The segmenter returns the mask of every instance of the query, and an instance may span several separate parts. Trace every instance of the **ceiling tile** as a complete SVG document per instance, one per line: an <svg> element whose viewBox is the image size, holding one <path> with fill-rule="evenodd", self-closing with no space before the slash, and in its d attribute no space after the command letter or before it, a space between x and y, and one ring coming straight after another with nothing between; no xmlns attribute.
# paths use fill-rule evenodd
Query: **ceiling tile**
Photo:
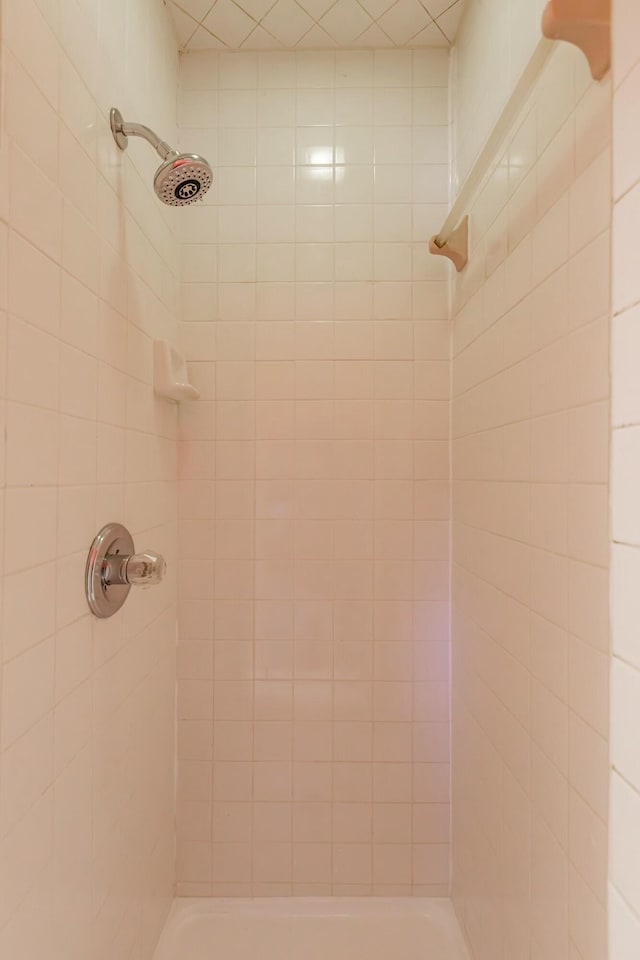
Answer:
<svg viewBox="0 0 640 960"><path fill-rule="evenodd" d="M462 0L457 0L457 2L437 18L437 24L438 26L450 42L454 41L462 17L464 6Z"/></svg>
<svg viewBox="0 0 640 960"><path fill-rule="evenodd" d="M356 0L342 0L330 9L320 21L321 26L342 46L350 44L372 24L372 19L365 11Z"/></svg>
<svg viewBox="0 0 640 960"><path fill-rule="evenodd" d="M431 18L422 5L416 0L398 0L378 21L381 28L397 45L404 45L431 22Z"/></svg>
<svg viewBox="0 0 640 960"><path fill-rule="evenodd" d="M202 23L205 28L229 47L239 47L253 30L255 26L255 22L231 0L217 0L217 2Z"/></svg>
<svg viewBox="0 0 640 960"><path fill-rule="evenodd" d="M354 46L369 49L395 48L395 44L393 42L375 22L369 28L354 41Z"/></svg>
<svg viewBox="0 0 640 960"><path fill-rule="evenodd" d="M411 47L440 47L449 48L450 44L446 37L438 27L436 23L432 23L419 33L419 34L412 38L411 43Z"/></svg>
<svg viewBox="0 0 640 960"><path fill-rule="evenodd" d="M278 0L274 7L270 10L262 21L262 25L277 39L286 47L294 46L314 24L312 18L299 6L291 0Z"/></svg>
<svg viewBox="0 0 640 960"><path fill-rule="evenodd" d="M388 49L408 47L448 47L453 42L464 8L464 0L214 0L166 0L172 11L180 48L189 50L216 49L284 50L289 49Z"/></svg>
<svg viewBox="0 0 640 960"><path fill-rule="evenodd" d="M194 51L210 49L220 49L225 50L229 48L216 37L207 30L201 24L188 42L188 51Z"/></svg>
<svg viewBox="0 0 640 960"><path fill-rule="evenodd" d="M337 45L335 40L318 24L315 24L310 31L301 38L297 45L298 48L315 49L335 49Z"/></svg>
<svg viewBox="0 0 640 960"><path fill-rule="evenodd" d="M422 0L423 5L430 15L434 20L438 17L454 4L458 0Z"/></svg>
<svg viewBox="0 0 640 960"><path fill-rule="evenodd" d="M315 21L319 21L324 15L336 2L336 0L296 0L299 4Z"/></svg>
<svg viewBox="0 0 640 960"><path fill-rule="evenodd" d="M268 11L274 4L276 0L236 0L237 4L251 17L257 22L259 23Z"/></svg>
<svg viewBox="0 0 640 960"><path fill-rule="evenodd" d="M373 20L376 20L392 6L395 0L360 0L361 6L369 13Z"/></svg>
<svg viewBox="0 0 640 960"><path fill-rule="evenodd" d="M201 22L214 5L215 0L171 0L172 4L181 9L198 22Z"/></svg>
<svg viewBox="0 0 640 960"><path fill-rule="evenodd" d="M171 4L171 10L176 34L181 48L185 46L198 27L199 23L174 4Z"/></svg>
<svg viewBox="0 0 640 960"><path fill-rule="evenodd" d="M281 43L268 33L262 26L258 25L243 43L241 49L246 50L258 50L262 51L273 50L281 50Z"/></svg>

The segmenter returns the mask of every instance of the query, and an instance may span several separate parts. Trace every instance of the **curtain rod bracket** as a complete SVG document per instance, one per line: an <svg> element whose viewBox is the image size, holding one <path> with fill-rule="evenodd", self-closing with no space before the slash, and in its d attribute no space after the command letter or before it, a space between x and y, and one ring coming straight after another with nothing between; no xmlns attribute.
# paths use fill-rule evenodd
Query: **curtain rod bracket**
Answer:
<svg viewBox="0 0 640 960"><path fill-rule="evenodd" d="M430 242L429 250L432 254L447 256L453 261L458 271L463 270L468 259L467 223L462 218L468 211L476 192L482 185L488 173L494 168L496 157L503 148L505 140L521 112L522 108L543 71L554 48L554 43L541 37L527 64L515 86L487 140L475 160L454 201L441 230Z"/></svg>
<svg viewBox="0 0 640 960"><path fill-rule="evenodd" d="M566 41L575 45L583 52L588 61L593 79L601 80L610 67L610 43L611 19L610 0L549 0L544 10L542 20L543 35L549 39Z"/></svg>
<svg viewBox="0 0 640 960"><path fill-rule="evenodd" d="M431 254L446 257L452 261L457 271L460 272L464 269L468 261L468 231L469 217L466 215L453 232L449 235L448 239L444 240L438 235L432 237L429 243L429 250Z"/></svg>

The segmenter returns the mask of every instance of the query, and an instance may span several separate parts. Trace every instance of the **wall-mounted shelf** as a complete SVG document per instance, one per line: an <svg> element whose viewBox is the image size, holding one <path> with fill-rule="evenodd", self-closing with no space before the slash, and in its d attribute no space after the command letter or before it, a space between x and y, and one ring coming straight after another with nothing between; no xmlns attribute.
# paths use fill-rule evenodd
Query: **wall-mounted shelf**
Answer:
<svg viewBox="0 0 640 960"><path fill-rule="evenodd" d="M600 81L610 67L611 0L549 0L543 13L542 24L543 33L547 38L569 42L581 49L588 61L593 78Z"/></svg>
<svg viewBox="0 0 640 960"><path fill-rule="evenodd" d="M189 383L185 360L166 340L155 340L154 345L154 390L155 394L165 399L177 402L191 401L199 399L200 395L196 388Z"/></svg>

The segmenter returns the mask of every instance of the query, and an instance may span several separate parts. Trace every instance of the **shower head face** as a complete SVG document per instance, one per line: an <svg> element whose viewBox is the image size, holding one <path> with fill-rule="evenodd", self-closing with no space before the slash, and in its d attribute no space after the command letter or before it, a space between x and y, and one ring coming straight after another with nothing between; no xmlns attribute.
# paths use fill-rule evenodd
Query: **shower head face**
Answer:
<svg viewBox="0 0 640 960"><path fill-rule="evenodd" d="M154 178L154 188L157 195L162 202L171 206L185 206L200 201L204 195L211 187L213 180L211 167L203 157L193 154L172 154L158 169Z"/></svg>

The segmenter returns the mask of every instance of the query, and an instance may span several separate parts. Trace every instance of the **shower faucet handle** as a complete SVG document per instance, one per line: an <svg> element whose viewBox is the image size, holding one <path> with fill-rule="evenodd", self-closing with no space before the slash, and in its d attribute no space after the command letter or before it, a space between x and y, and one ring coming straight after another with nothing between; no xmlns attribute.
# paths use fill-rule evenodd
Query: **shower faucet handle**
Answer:
<svg viewBox="0 0 640 960"><path fill-rule="evenodd" d="M144 587L149 587L161 582L167 572L167 565L163 556L153 551L144 552L130 555L108 555L105 560L104 577L105 582L108 586L129 584Z"/></svg>
<svg viewBox="0 0 640 960"><path fill-rule="evenodd" d="M119 523L109 523L100 530L90 547L85 573L85 588L88 605L94 615L99 618L108 618L117 612L123 605L133 585L147 587L160 583L166 575L167 565L163 556L151 550L136 553L133 539L127 529Z"/></svg>

